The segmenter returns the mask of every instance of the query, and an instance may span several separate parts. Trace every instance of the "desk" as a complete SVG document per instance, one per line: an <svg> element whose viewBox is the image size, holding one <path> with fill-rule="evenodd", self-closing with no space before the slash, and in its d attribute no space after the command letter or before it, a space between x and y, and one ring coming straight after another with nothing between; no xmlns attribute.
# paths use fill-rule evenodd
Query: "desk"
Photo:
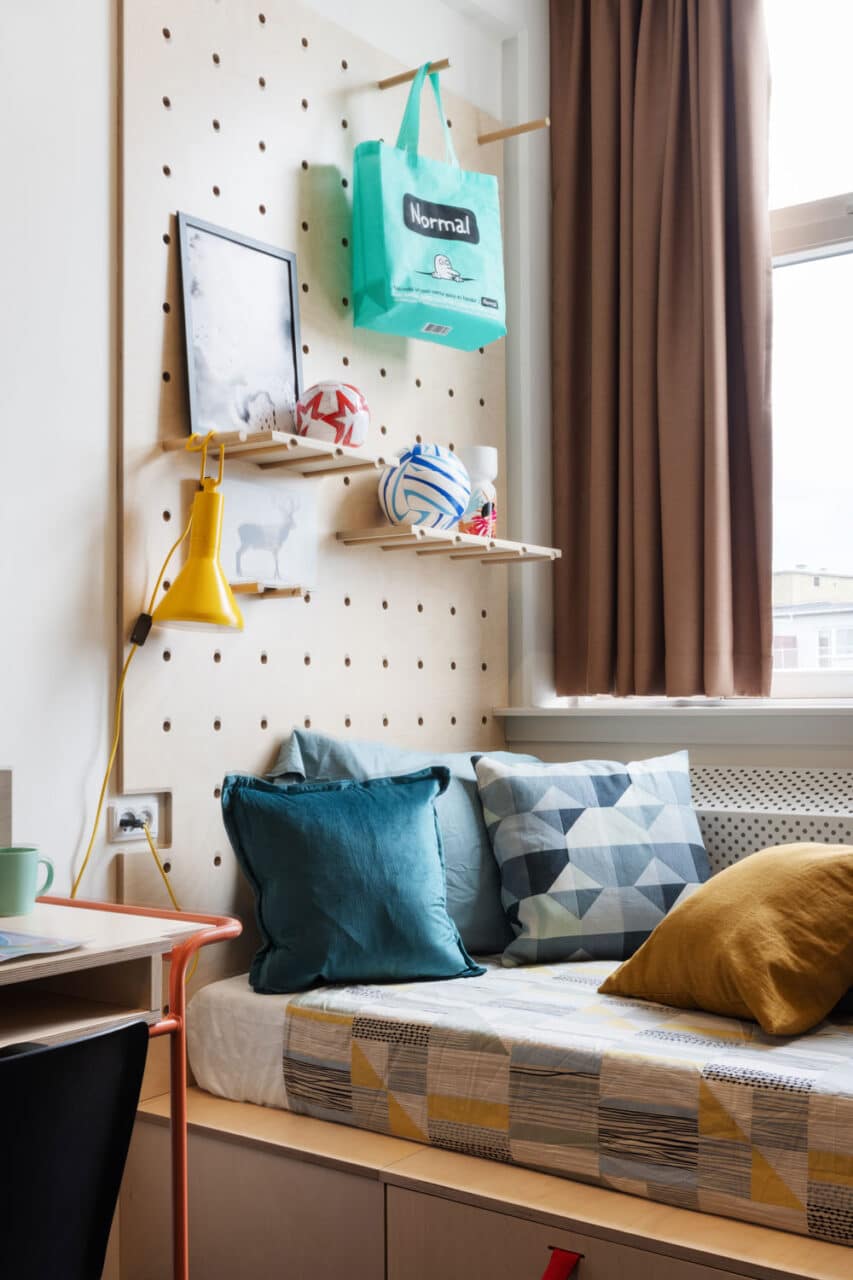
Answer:
<svg viewBox="0 0 853 1280"><path fill-rule="evenodd" d="M174 1280L188 1280L188 1213L187 1170L185 978L188 961L203 946L239 936L243 927L236 919L47 897L40 900L27 917L3 918L2 927L11 931L81 940L81 946L69 952L20 959L0 964L0 1045L28 1041L49 1043L116 1027L139 1018L148 1022L151 1036L170 1035L171 1136ZM170 960L167 1000L163 1001L162 959Z"/></svg>

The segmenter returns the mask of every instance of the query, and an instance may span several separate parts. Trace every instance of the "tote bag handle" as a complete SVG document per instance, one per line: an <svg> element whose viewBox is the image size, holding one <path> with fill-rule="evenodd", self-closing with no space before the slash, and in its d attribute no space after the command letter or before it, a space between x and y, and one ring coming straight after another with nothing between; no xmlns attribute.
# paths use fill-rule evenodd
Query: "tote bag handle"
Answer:
<svg viewBox="0 0 853 1280"><path fill-rule="evenodd" d="M425 63L418 71L413 81L396 144L397 149L405 150L411 157L418 156L421 94L430 63ZM451 138L442 104L438 72L429 74L443 132L448 163L458 168L459 164Z"/></svg>

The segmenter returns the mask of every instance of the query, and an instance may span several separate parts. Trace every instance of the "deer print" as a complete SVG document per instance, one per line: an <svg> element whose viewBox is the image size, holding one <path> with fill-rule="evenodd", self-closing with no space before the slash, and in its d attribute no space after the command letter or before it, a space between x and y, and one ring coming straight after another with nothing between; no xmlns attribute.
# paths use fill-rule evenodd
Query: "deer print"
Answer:
<svg viewBox="0 0 853 1280"><path fill-rule="evenodd" d="M282 581L279 559L281 550L295 526L298 507L296 502L291 499L276 504L280 515L280 522L268 524L245 523L238 525L239 544L236 555L236 571L238 577L242 577L243 556L248 551L267 551L273 556L275 569L275 581Z"/></svg>

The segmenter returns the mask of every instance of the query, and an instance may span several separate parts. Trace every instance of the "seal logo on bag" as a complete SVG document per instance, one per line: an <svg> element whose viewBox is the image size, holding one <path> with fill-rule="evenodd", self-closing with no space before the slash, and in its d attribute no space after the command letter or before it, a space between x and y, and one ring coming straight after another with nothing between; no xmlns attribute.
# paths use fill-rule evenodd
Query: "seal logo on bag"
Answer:
<svg viewBox="0 0 853 1280"><path fill-rule="evenodd" d="M480 233L475 213L469 209L425 201L407 192L403 197L403 220L408 229L422 235L445 240L458 240L478 245L480 239Z"/></svg>

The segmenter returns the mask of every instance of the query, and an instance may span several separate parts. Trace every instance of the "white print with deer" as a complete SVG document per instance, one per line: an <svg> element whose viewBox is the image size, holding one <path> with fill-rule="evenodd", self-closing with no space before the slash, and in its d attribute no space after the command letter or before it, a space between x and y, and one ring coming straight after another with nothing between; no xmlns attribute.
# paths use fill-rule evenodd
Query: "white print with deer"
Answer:
<svg viewBox="0 0 853 1280"><path fill-rule="evenodd" d="M243 478L227 477L223 484L224 506L222 548L222 562L226 574L231 582L257 582L269 587L300 586L307 590L316 586L317 540L316 500L311 485L297 479Z"/></svg>

